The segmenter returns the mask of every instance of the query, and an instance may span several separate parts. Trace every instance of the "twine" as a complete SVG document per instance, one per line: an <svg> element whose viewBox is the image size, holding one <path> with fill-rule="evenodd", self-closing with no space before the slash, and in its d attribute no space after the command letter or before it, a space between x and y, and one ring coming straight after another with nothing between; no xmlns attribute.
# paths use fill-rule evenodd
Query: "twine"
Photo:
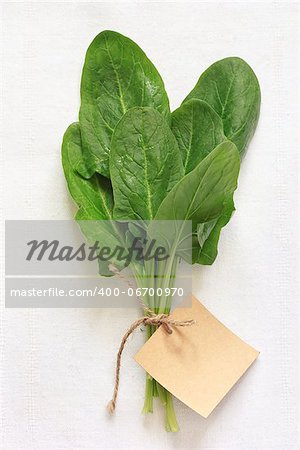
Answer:
<svg viewBox="0 0 300 450"><path fill-rule="evenodd" d="M115 410L119 387L120 378L121 360L122 354L126 343L131 334L139 327L142 325L146 326L148 325L152 325L157 327L162 326L169 335L173 333L172 326L177 327L181 327L190 326L196 323L194 320L187 320L181 321L175 320L170 318L168 314L155 314L149 307L145 306L141 297L137 297L148 315L142 317L133 322L123 337L117 354L117 357L115 373L115 381L113 395L107 406L107 409L110 414L113 414ZM132 287L129 280L113 265L111 263L109 266L110 271L111 271L124 280Z"/></svg>

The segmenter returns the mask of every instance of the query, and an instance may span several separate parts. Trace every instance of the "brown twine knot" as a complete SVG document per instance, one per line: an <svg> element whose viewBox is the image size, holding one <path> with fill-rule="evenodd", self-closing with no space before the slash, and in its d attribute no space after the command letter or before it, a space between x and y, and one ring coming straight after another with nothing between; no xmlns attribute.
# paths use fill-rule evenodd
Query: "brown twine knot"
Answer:
<svg viewBox="0 0 300 450"><path fill-rule="evenodd" d="M142 317L134 322L132 324L123 337L118 351L115 375L115 383L114 387L113 396L107 406L107 409L110 414L114 413L116 407L116 403L119 387L121 360L122 353L129 336L133 333L135 329L142 325L146 325L163 326L169 335L173 333L172 326L179 327L190 326L196 323L194 320L190 320L180 321L169 318L169 315L165 314L156 314L148 308L146 308L149 315Z"/></svg>

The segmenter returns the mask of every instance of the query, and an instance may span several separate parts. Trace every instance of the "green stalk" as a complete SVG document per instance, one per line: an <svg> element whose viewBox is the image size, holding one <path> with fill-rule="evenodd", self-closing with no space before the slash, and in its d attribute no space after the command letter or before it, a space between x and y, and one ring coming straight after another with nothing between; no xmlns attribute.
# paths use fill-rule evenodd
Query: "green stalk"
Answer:
<svg viewBox="0 0 300 450"><path fill-rule="evenodd" d="M156 380L154 378L153 381L153 397L159 397L158 386L158 384Z"/></svg>
<svg viewBox="0 0 300 450"><path fill-rule="evenodd" d="M175 411L173 405L173 400L172 395L169 391L165 390L166 394L166 430L172 432L177 432L179 431L179 427L177 421Z"/></svg>
<svg viewBox="0 0 300 450"><path fill-rule="evenodd" d="M148 295L144 299L145 303L156 313L160 313L169 314L171 306L172 296L168 296L164 293L166 288L172 288L174 285L175 277L179 260L174 251L171 255L167 262L163 261L155 263L154 260L146 261L143 272L137 272L134 267L133 273L138 287L143 287L154 288L156 294L158 288L162 288L163 293L161 297L156 296L152 297ZM172 395L162 386L148 374L146 375L145 398L142 413L153 413L153 397L159 397L162 404L165 408L166 413L165 426L166 430L172 432L176 432L180 430L177 422L172 399ZM149 339L155 331L157 327L147 326L147 339Z"/></svg>
<svg viewBox="0 0 300 450"><path fill-rule="evenodd" d="M146 372L146 377L145 396L144 404L143 408L142 413L153 413L153 383L154 381L152 377L147 373Z"/></svg>
<svg viewBox="0 0 300 450"><path fill-rule="evenodd" d="M153 411L153 399L154 395L155 387L154 387L156 383L155 381L150 374L146 373L146 377L145 396L144 403L142 411L143 414L148 413L152 413ZM147 326L147 339L149 339L151 335L152 335L154 331L153 331L151 326Z"/></svg>
<svg viewBox="0 0 300 450"><path fill-rule="evenodd" d="M158 393L159 391L159 397L162 403L166 407L166 412L165 427L167 431L172 432L178 432L179 429L173 404L172 394L168 391L162 386L157 382ZM164 278L161 273L161 279L165 281L162 282L163 288L164 289L167 287L171 288L174 287L175 277L178 265L179 258L175 256L170 260L167 270L165 268L165 273ZM168 296L164 296L164 304L161 303L160 306L159 311L165 314L169 314L171 307L172 299L172 295Z"/></svg>

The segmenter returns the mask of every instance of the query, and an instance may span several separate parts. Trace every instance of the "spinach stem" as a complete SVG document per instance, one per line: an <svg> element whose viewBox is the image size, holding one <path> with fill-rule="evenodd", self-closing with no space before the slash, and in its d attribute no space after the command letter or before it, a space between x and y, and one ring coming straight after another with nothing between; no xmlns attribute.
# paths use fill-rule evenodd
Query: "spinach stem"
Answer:
<svg viewBox="0 0 300 450"><path fill-rule="evenodd" d="M146 378L145 395L145 399L143 408L142 412L145 413L153 413L153 379L147 372L146 374Z"/></svg>
<svg viewBox="0 0 300 450"><path fill-rule="evenodd" d="M165 390L166 394L166 430L172 432L177 432L179 431L179 427L177 421L175 412L173 404L173 400L172 395L169 391Z"/></svg>
<svg viewBox="0 0 300 450"><path fill-rule="evenodd" d="M174 251L167 262L161 261L153 263L154 260L145 262L143 273L137 272L135 266L133 272L138 287L154 288L154 296L145 295L144 299L145 303L156 313L160 313L169 314L172 300L172 294L167 295L166 289L171 289L174 285L179 259ZM153 413L153 398L158 396L166 411L165 426L167 431L174 432L179 431L179 427L177 422L172 399L172 395L162 386L147 373L146 375L145 398L142 413ZM147 326L147 339L149 339L156 330L154 326ZM158 297L157 290L160 287L162 295Z"/></svg>

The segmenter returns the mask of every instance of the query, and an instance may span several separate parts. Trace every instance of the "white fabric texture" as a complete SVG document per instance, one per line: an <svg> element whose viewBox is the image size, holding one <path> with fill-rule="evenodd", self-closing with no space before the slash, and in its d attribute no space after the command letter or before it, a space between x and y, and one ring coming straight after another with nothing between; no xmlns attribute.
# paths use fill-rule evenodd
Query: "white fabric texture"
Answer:
<svg viewBox="0 0 300 450"><path fill-rule="evenodd" d="M129 310L109 309L1 310L1 437L3 450L74 450L123 449L283 450L300 448L297 442L297 408L299 397L297 382L299 343L297 335L297 320L299 300L297 296L298 206L299 111L297 105L297 84L299 78L297 28L299 24L299 6L292 3L77 3L5 3L2 9L3 38L2 47L2 97L3 103L2 138L4 154L3 188L6 219L71 219L75 210L67 192L60 161L60 145L65 128L77 119L81 70L86 49L94 36L104 29L112 29L129 36L141 46L159 70L165 83L174 110L194 85L202 71L215 61L227 56L241 56L254 68L260 82L262 93L262 105L259 126L242 166L238 190L235 196L236 214L222 233L217 261L212 267L194 267L194 294L226 325L261 352L260 358L206 421L176 399L175 404L181 431L173 435L164 431L162 407L156 402L154 414L144 417L141 413L144 391L144 372L131 358L144 341L143 332L136 332L125 349L116 417L109 418L104 408L112 393L115 356L122 334L140 314L139 308Z"/></svg>

